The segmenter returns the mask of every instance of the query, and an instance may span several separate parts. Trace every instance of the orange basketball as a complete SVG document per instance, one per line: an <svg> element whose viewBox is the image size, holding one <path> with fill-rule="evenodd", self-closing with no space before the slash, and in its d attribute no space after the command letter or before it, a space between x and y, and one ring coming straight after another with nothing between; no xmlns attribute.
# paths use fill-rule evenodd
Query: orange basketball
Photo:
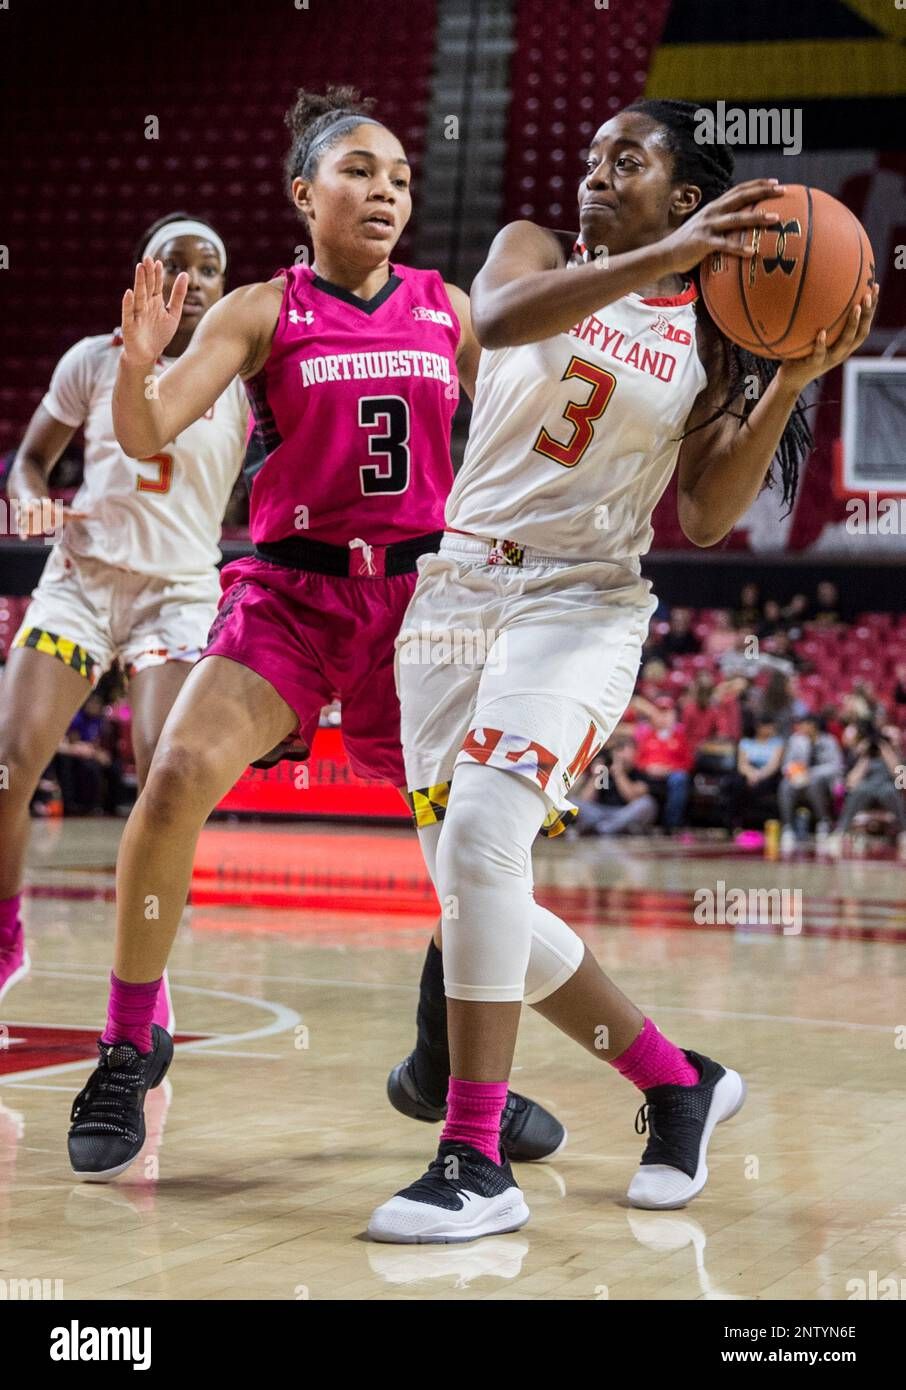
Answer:
<svg viewBox="0 0 906 1390"><path fill-rule="evenodd" d="M727 338L760 357L775 359L793 359L809 355L818 332L826 328L829 347L842 334L849 311L874 283L874 256L868 237L858 219L840 202L820 190L800 185L787 185L783 196L754 205L780 214L780 223L763 228L745 229L737 235L755 248L756 256L747 260L716 251L701 264L700 287L709 313Z"/></svg>

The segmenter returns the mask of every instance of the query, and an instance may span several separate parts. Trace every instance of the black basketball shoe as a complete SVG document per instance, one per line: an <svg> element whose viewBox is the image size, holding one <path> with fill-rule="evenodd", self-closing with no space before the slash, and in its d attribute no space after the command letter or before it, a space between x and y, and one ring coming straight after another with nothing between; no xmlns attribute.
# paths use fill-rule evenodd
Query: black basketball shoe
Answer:
<svg viewBox="0 0 906 1390"><path fill-rule="evenodd" d="M636 1115L636 1133L650 1135L638 1169L630 1184L627 1195L632 1206L650 1209L671 1209L683 1207L701 1191L708 1179L707 1146L716 1124L733 1117L740 1109L746 1098L746 1084L738 1074L701 1055L683 1048L685 1056L699 1071L701 1080L694 1086L664 1085L644 1091L645 1101Z"/></svg>
<svg viewBox="0 0 906 1390"><path fill-rule="evenodd" d="M149 1053L140 1053L132 1043L107 1044L98 1040L99 1064L72 1105L68 1147L72 1171L76 1177L90 1181L108 1181L121 1173L134 1161L145 1141L144 1099L147 1091L159 1085L166 1073L173 1055L173 1042L169 1034L156 1023L151 1027L152 1047Z"/></svg>
<svg viewBox="0 0 906 1390"><path fill-rule="evenodd" d="M551 1157L564 1148L567 1140L567 1131L559 1121L539 1104L510 1090L501 1119L501 1140L511 1161L538 1161ZM429 1122L439 1122L446 1118L446 1101L438 1102L436 1097L427 1096L419 1086L416 1078L413 1053L392 1069L387 1082L388 1098L393 1106L408 1117Z"/></svg>
<svg viewBox="0 0 906 1390"><path fill-rule="evenodd" d="M517 1230L527 1222L530 1214L505 1154L499 1166L469 1144L457 1141L440 1143L437 1155L421 1178L375 1210L368 1225L368 1235L375 1241L406 1244L457 1242Z"/></svg>

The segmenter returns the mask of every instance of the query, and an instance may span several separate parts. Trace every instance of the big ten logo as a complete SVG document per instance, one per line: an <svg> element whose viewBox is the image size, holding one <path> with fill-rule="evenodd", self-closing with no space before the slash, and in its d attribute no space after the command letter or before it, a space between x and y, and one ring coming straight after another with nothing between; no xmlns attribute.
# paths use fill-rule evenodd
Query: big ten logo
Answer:
<svg viewBox="0 0 906 1390"><path fill-rule="evenodd" d="M603 1051L609 1050L610 1044L608 1026L603 1024L597 1024L594 1030L595 1034L594 1043L596 1050Z"/></svg>
<svg viewBox="0 0 906 1390"><path fill-rule="evenodd" d="M445 920L459 920L459 897L453 893L444 898L442 906L442 915Z"/></svg>
<svg viewBox="0 0 906 1390"><path fill-rule="evenodd" d="M605 1284L600 1284L595 1286L594 1295L596 1301L605 1300L609 1300L609 1287Z"/></svg>
<svg viewBox="0 0 906 1390"><path fill-rule="evenodd" d="M751 660L757 660L759 657L759 640L756 634L748 634L744 637L743 644L743 653L745 658Z"/></svg>
<svg viewBox="0 0 906 1390"><path fill-rule="evenodd" d="M309 246L305 244L298 244L294 247L293 260L295 265L301 265L307 267L310 265L310 257L311 255Z"/></svg>
<svg viewBox="0 0 906 1390"><path fill-rule="evenodd" d="M749 1154L744 1156L744 1176L746 1180L758 1180L760 1176L760 1164L757 1156Z"/></svg>
<svg viewBox="0 0 906 1390"><path fill-rule="evenodd" d="M301 504L294 507L294 529L299 530L307 530L309 527L309 510L307 506Z"/></svg>
<svg viewBox="0 0 906 1390"><path fill-rule="evenodd" d="M297 1284L294 1289L294 1299L297 1301L310 1299L310 1294L309 1287L304 1284Z"/></svg>
<svg viewBox="0 0 906 1390"><path fill-rule="evenodd" d="M449 141L460 139L460 126L459 117L452 114L444 116L443 138Z"/></svg>
<svg viewBox="0 0 906 1390"><path fill-rule="evenodd" d="M848 1280L846 1286L848 1300L886 1301L893 1300L906 1300L906 1279L890 1277L879 1279L877 1270L870 1270L867 1279L857 1278Z"/></svg>
<svg viewBox="0 0 906 1390"><path fill-rule="evenodd" d="M689 331L678 328L663 315L659 315L651 326L653 331L666 340L683 345L690 345L693 337Z"/></svg>
<svg viewBox="0 0 906 1390"><path fill-rule="evenodd" d="M309 787L310 775L307 763L295 763L292 768L292 779L295 790L307 790Z"/></svg>
<svg viewBox="0 0 906 1390"><path fill-rule="evenodd" d="M309 1050L310 1040L310 1036L308 1027L301 1023L294 1026L294 1049L298 1051Z"/></svg>

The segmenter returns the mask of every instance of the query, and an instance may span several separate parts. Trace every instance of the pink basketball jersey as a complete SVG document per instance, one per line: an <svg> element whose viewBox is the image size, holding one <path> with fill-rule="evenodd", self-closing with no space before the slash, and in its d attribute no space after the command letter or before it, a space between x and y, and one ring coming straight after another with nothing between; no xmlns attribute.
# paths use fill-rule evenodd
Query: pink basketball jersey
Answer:
<svg viewBox="0 0 906 1390"><path fill-rule="evenodd" d="M324 280L305 265L282 270L286 286L270 354L261 372L245 383L255 421L255 434L244 469L250 490L250 531L255 544L299 537L345 546L355 537L381 547L443 529L444 505L453 481L450 447L451 424L459 396L455 357L461 329L438 272L393 265L388 283L369 301Z"/></svg>

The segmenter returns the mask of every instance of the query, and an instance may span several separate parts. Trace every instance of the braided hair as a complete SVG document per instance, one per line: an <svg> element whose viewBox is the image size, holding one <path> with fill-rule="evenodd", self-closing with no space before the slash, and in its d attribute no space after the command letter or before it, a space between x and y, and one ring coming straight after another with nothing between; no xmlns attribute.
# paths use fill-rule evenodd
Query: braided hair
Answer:
<svg viewBox="0 0 906 1390"><path fill-rule="evenodd" d="M641 99L624 108L647 116L663 128L665 144L673 158L673 172L675 181L693 183L702 190L701 207L728 191L733 182L734 157L727 145L699 143L695 137L697 126L695 118L700 107L690 102L666 99ZM742 423L754 408L756 402L743 396L741 411L730 408L739 401L746 377L756 377L759 398L776 373L780 363L754 355L728 340L708 316L709 322L725 346L729 377L727 396L712 416L694 428L699 429L711 424L723 414L733 415ZM800 468L814 441L804 412L805 407L800 396L783 432L775 457L779 468L783 502L789 513L796 496ZM765 481L769 487L774 485L773 462ZM690 275L700 290L699 271L697 267ZM703 300L699 299L702 312L708 313Z"/></svg>
<svg viewBox="0 0 906 1390"><path fill-rule="evenodd" d="M354 122L342 123L341 117L357 117L375 123L375 118L370 114L375 104L374 98L364 98L356 88L348 85L329 85L324 93L314 93L300 88L294 106L286 113L285 122L292 135L292 142L284 163L284 170L287 193L292 201L292 181L297 178L312 179L324 153L354 128ZM322 142L318 142L324 132L336 122L338 131Z"/></svg>

